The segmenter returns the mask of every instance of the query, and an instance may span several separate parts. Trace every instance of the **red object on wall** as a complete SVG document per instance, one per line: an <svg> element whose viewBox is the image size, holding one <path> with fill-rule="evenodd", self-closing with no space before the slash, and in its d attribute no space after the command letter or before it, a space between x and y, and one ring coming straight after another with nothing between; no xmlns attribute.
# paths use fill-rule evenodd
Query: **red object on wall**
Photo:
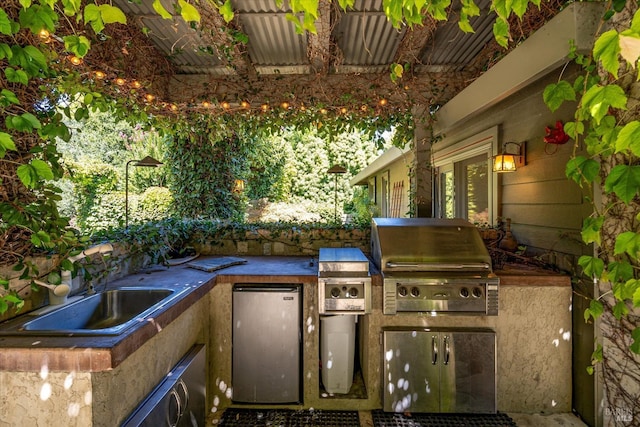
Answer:
<svg viewBox="0 0 640 427"><path fill-rule="evenodd" d="M558 144L558 145L566 143L570 138L564 131L563 124L559 119L553 128L547 126L545 129L546 130L546 134L544 138L544 142L550 144Z"/></svg>

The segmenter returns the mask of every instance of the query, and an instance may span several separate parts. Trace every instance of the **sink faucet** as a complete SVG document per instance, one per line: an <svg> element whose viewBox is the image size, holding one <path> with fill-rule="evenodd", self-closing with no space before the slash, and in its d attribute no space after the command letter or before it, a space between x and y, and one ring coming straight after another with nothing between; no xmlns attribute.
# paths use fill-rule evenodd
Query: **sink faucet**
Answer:
<svg viewBox="0 0 640 427"><path fill-rule="evenodd" d="M71 263L75 263L75 262L91 256L98 253L103 254L113 252L114 249L112 243L103 243L105 244L100 244L87 249L74 256L69 257L68 259ZM72 272L68 270L61 270L61 284L66 284L70 289L72 286Z"/></svg>
<svg viewBox="0 0 640 427"><path fill-rule="evenodd" d="M66 284L53 285L36 279L32 280L36 285L47 288L49 291L49 303L52 305L64 305L67 301L67 297L70 291L70 287Z"/></svg>

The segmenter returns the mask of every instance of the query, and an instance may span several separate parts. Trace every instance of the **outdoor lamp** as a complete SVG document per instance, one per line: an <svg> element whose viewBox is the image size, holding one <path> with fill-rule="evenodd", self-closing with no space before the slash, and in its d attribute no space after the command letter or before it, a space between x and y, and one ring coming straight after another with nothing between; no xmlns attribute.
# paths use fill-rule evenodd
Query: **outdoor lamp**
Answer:
<svg viewBox="0 0 640 427"><path fill-rule="evenodd" d="M513 172L517 170L517 168L525 165L525 143L508 142L502 145L502 153L492 157L493 171L501 173L504 172Z"/></svg>
<svg viewBox="0 0 640 427"><path fill-rule="evenodd" d="M338 174L343 174L347 172L347 170L343 167L339 165L335 165L328 169L327 172L329 174L333 174L334 176L334 221L337 222L337 178Z"/></svg>
<svg viewBox="0 0 640 427"><path fill-rule="evenodd" d="M131 160L126 163L125 172L125 228L128 228L128 187L129 175L128 168L129 170L129 165L133 163L133 166L140 167L157 167L163 164L163 163L149 156L145 156L142 160Z"/></svg>

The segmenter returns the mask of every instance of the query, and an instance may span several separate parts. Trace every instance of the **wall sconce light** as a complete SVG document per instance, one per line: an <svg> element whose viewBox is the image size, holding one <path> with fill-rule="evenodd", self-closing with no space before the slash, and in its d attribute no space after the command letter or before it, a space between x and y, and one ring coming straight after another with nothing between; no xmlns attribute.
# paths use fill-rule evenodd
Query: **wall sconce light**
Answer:
<svg viewBox="0 0 640 427"><path fill-rule="evenodd" d="M233 187L232 192L238 194L243 192L245 188L245 181L241 179L236 179L235 178Z"/></svg>
<svg viewBox="0 0 640 427"><path fill-rule="evenodd" d="M512 172L516 171L518 167L523 167L525 164L525 142L520 143L512 142L507 142L503 144L502 153L492 157L493 165L493 171L498 173L507 172Z"/></svg>
<svg viewBox="0 0 640 427"><path fill-rule="evenodd" d="M133 163L133 166L140 167L157 167L163 164L163 163L149 156L147 156L141 160L131 160L126 163L125 170L125 228L128 228L128 193L129 169L129 165Z"/></svg>

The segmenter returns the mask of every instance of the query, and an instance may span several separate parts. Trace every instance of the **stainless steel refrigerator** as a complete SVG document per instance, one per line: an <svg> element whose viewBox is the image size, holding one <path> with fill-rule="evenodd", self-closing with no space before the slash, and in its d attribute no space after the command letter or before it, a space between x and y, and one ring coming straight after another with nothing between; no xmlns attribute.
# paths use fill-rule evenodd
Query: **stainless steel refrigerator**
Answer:
<svg viewBox="0 0 640 427"><path fill-rule="evenodd" d="M383 410L390 412L488 413L496 413L496 335L494 331L482 329L466 329L398 328L383 329Z"/></svg>
<svg viewBox="0 0 640 427"><path fill-rule="evenodd" d="M233 401L240 403L301 403L301 285L265 284L238 284L233 287L232 371Z"/></svg>

